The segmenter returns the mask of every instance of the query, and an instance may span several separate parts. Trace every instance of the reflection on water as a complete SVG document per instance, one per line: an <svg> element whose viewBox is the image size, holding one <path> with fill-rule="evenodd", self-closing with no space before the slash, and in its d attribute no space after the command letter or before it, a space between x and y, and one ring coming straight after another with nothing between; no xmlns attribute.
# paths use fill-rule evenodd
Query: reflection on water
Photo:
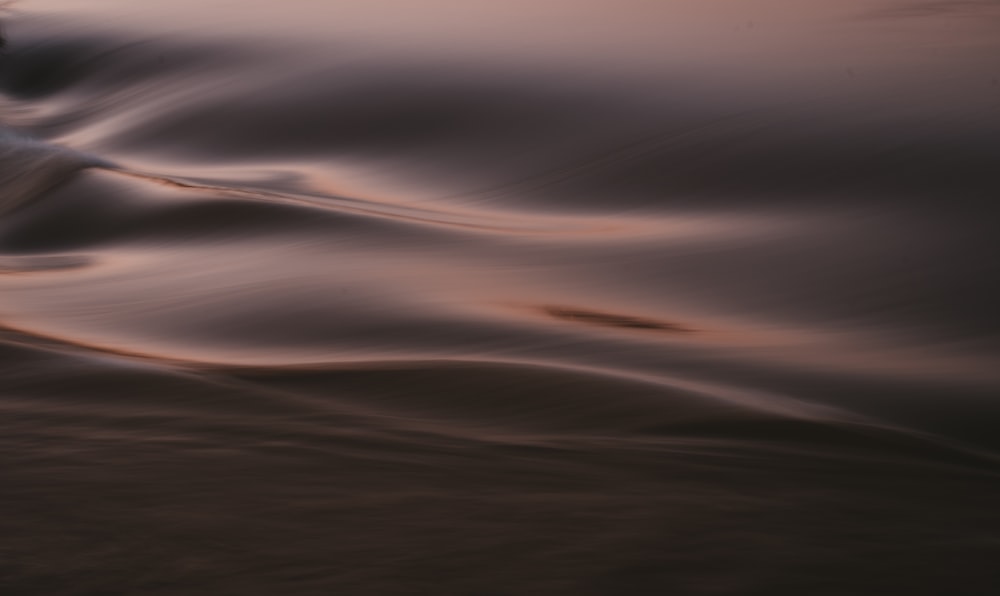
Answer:
<svg viewBox="0 0 1000 596"><path fill-rule="evenodd" d="M725 0L652 2L256 1L23 0L5 8L0 84L0 449L5 479L0 492L0 586L5 594L602 594L986 595L996 593L999 385L994 283L996 158L1000 151L1000 9L995 2Z"/></svg>
<svg viewBox="0 0 1000 596"><path fill-rule="evenodd" d="M547 306L542 309L545 313L557 318L575 322L580 322L598 325L628 329L675 332L690 332L691 330L677 324L653 320L634 316L613 314L569 307L553 306Z"/></svg>

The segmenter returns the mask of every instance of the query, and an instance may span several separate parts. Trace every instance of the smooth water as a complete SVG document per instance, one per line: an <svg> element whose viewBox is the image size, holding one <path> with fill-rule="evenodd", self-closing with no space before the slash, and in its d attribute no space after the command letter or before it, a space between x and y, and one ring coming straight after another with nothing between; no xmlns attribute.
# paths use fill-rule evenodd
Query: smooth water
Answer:
<svg viewBox="0 0 1000 596"><path fill-rule="evenodd" d="M798 596L989 595L1000 593L1000 321L995 277L1000 189L1000 4L994 1L586 0L492 2L447 0L22 0L4 9L0 88L0 593L6 595L792 595Z"/></svg>

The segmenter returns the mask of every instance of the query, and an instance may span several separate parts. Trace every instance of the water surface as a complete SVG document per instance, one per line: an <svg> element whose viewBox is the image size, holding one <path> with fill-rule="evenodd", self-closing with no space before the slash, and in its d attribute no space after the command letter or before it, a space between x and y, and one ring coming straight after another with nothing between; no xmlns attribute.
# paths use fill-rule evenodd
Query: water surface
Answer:
<svg viewBox="0 0 1000 596"><path fill-rule="evenodd" d="M996 197L1000 195L1000 6L995 2L725 0L480 2L376 0L207 1L25 0L6 7L0 74L0 503L0 587L14 595L178 594L733 595L991 595L1000 591L998 489L1000 342L995 312Z"/></svg>

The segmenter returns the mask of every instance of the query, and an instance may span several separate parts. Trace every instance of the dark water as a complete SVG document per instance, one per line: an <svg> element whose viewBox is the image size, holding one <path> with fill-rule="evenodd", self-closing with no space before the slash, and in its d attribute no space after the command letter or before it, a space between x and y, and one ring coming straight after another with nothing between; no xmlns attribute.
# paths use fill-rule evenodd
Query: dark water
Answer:
<svg viewBox="0 0 1000 596"><path fill-rule="evenodd" d="M134 1L26 0L6 7L0 89L0 589L3 595L773 595L1000 594L1000 349L995 282L1000 174L1000 3L990 2L725 0L466 3L448 0Z"/></svg>

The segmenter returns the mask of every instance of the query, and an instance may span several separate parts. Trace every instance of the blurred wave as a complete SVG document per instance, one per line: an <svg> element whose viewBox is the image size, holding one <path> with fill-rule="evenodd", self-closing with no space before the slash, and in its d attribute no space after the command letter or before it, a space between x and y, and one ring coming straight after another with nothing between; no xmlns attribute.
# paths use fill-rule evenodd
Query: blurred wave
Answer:
<svg viewBox="0 0 1000 596"><path fill-rule="evenodd" d="M1000 93L994 3L849 2L837 7L769 0L700 7L692 2L476 7L427 0L420 8L395 2L145 3L33 0L8 6L0 66L0 454L7 481L0 491L0 586L9 594L993 594L1000 543L996 423L1000 418L995 271ZM483 36L452 29L459 15Z"/></svg>

